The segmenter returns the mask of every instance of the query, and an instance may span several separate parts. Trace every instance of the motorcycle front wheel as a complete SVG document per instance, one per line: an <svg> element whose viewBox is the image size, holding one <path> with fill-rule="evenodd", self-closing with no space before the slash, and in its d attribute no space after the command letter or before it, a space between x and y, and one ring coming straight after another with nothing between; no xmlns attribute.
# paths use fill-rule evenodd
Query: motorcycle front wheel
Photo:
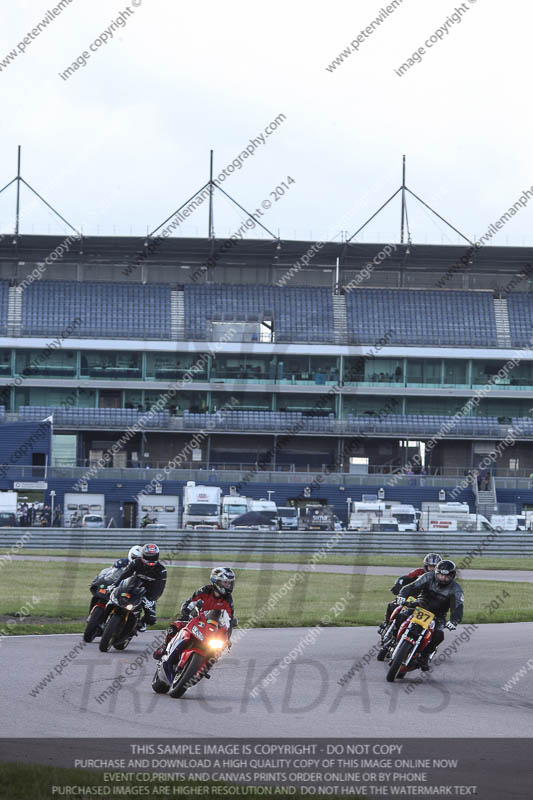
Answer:
<svg viewBox="0 0 533 800"><path fill-rule="evenodd" d="M94 606L92 610L83 635L84 641L88 643L92 642L96 636L99 628L102 623L105 616L105 609L99 606Z"/></svg>
<svg viewBox="0 0 533 800"><path fill-rule="evenodd" d="M171 697L178 698L182 696L189 687L188 682L194 677L201 667L204 659L199 653L193 653L178 676L173 682L172 687L169 693Z"/></svg>
<svg viewBox="0 0 533 800"><path fill-rule="evenodd" d="M389 682L394 681L403 663L407 658L412 647L411 643L404 641L400 646L394 658L391 663L385 679Z"/></svg>
<svg viewBox="0 0 533 800"><path fill-rule="evenodd" d="M119 633L122 626L122 618L117 614L111 614L109 617L103 632L99 645L99 650L106 653L113 644L114 640L118 638Z"/></svg>

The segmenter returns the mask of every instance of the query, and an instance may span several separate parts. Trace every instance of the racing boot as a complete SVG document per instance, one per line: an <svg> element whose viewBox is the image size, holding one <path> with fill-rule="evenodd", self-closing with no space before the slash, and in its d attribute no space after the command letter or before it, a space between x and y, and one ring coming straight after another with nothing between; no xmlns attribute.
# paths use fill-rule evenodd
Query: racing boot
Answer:
<svg viewBox="0 0 533 800"><path fill-rule="evenodd" d="M431 653L422 652L418 657L418 664L421 670L425 672L430 671L431 668L430 663L431 657Z"/></svg>

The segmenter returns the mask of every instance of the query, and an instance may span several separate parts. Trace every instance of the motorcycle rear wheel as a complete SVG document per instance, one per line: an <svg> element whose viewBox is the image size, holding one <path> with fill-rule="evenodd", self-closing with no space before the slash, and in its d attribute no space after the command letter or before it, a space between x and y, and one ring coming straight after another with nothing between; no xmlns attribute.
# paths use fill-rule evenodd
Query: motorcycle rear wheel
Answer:
<svg viewBox="0 0 533 800"><path fill-rule="evenodd" d="M99 606L94 606L92 610L83 635L84 641L88 643L92 642L96 636L99 628L105 616L105 609Z"/></svg>
<svg viewBox="0 0 533 800"><path fill-rule="evenodd" d="M187 662L177 680L173 682L172 687L169 693L171 697L178 698L182 696L189 687L187 684L199 670L203 661L203 657L197 653L193 653Z"/></svg>
<svg viewBox="0 0 533 800"><path fill-rule="evenodd" d="M113 644L114 640L118 638L119 631L122 625L122 618L117 614L112 614L108 619L99 644L99 650L106 653Z"/></svg>
<svg viewBox="0 0 533 800"><path fill-rule="evenodd" d="M386 679L389 683L394 681L404 661L407 657L412 647L411 642L404 641L400 646L393 660L392 661L386 676Z"/></svg>

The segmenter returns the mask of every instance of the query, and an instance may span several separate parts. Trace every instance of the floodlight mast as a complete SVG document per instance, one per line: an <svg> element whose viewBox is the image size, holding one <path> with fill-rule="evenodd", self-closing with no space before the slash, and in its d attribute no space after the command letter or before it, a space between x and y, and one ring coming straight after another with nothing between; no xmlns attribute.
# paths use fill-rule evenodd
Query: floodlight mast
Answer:
<svg viewBox="0 0 533 800"><path fill-rule="evenodd" d="M404 227L406 210L405 197L405 192L406 188L405 184L406 170L406 158L403 154L402 161L403 164L402 169L402 187L401 185L402 193L401 218L401 228L400 243L403 244L404 242Z"/></svg>
<svg viewBox="0 0 533 800"><path fill-rule="evenodd" d="M404 238L405 228L407 228L408 236L407 246L411 245L411 237L409 229L406 200L406 192L413 196L416 200L472 246L475 246L473 242L453 225L430 206L409 188L406 184L406 155L402 156L402 184L350 237L346 239L340 257L342 262L346 253L349 244L401 191L401 216L400 243L404 244Z"/></svg>
<svg viewBox="0 0 533 800"><path fill-rule="evenodd" d="M16 191L15 227L14 233L15 241L18 239L20 227L20 185L22 183L35 194L38 199L43 203L82 240L82 234L72 225L52 206L21 176L21 146L18 144L17 161L17 175L7 184L0 190L0 194L12 184L16 182L17 186Z"/></svg>

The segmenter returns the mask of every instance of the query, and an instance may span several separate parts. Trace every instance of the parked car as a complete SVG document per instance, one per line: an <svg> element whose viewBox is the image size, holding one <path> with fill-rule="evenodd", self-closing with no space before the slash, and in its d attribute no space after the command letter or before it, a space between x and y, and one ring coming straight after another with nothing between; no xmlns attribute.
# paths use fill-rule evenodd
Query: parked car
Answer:
<svg viewBox="0 0 533 800"><path fill-rule="evenodd" d="M103 515L95 514L85 514L82 519L81 526L83 528L105 528Z"/></svg>

